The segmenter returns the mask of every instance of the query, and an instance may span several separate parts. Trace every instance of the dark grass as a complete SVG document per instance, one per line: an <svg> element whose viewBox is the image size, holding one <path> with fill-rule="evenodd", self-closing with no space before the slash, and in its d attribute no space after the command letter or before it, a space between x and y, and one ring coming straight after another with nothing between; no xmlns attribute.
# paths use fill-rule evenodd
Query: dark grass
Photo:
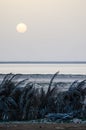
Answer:
<svg viewBox="0 0 86 130"><path fill-rule="evenodd" d="M59 73L55 73L51 79L50 82L47 87L48 87L48 89L46 93L43 87L44 86L36 87L37 84L31 82L27 79L17 82L14 82L14 79L18 77L19 77L19 75L9 74L5 75L5 76L1 84L0 85L0 121L27 121L34 120L47 119L48 121L52 121L54 122L58 120L65 122L74 118L79 118L83 120L85 120L86 118L86 104L85 100L86 96L86 80L84 80L80 82L76 81L74 82L70 85L68 90L64 92L59 92L58 89L58 83L53 85L53 87L52 88L53 81L57 75Z"/></svg>

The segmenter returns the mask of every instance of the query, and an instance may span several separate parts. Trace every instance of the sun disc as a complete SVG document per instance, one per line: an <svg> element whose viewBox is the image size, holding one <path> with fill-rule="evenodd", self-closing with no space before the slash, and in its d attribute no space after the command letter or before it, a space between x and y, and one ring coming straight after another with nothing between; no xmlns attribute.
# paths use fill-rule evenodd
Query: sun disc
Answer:
<svg viewBox="0 0 86 130"><path fill-rule="evenodd" d="M21 33L25 33L27 30L27 25L23 23L18 23L20 24L17 24L16 28L17 32Z"/></svg>

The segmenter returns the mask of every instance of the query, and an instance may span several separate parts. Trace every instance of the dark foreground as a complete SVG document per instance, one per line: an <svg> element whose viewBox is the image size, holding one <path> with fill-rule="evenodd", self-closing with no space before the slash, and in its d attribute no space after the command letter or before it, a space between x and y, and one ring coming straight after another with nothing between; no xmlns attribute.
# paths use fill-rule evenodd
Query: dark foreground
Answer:
<svg viewBox="0 0 86 130"><path fill-rule="evenodd" d="M14 75L15 74L10 74L4 75L4 76L0 85L0 120L1 122L20 121L25 121L21 123L23 124L26 120L30 125L30 123L33 123L27 121L32 121L35 120L34 124L35 123L36 125L36 121L45 121L41 123L46 123L48 120L52 125L52 122L57 123L76 123L86 124L86 77L81 81L73 79L75 80L74 82L70 82L69 79L71 76L66 75L67 81L65 82L62 81L58 82L59 77L60 78L63 76L59 75L58 74L58 72L51 76L51 77L49 82L47 83L44 82L46 78L46 76L43 76L42 79L42 83L35 81L38 77L39 80L39 75L36 75L36 79L34 79L34 82L30 80L30 77L28 77L24 79L18 80L20 78L20 74ZM7 127L8 126L10 127L9 123L8 125L4 125ZM68 89L64 90L65 86ZM56 77L57 80L55 81L54 81ZM58 76L58 80L57 77L57 75ZM13 128L15 127L13 126L12 126Z"/></svg>
<svg viewBox="0 0 86 130"><path fill-rule="evenodd" d="M38 123L40 124L36 123L35 124L33 123L34 124L22 123L6 123L4 124L0 124L0 130L86 130L86 124L48 124Z"/></svg>

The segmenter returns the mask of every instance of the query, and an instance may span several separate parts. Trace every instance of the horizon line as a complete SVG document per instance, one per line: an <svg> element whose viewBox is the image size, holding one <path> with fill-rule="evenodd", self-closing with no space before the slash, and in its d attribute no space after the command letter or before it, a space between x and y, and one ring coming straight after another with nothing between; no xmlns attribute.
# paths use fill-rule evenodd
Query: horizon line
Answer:
<svg viewBox="0 0 86 130"><path fill-rule="evenodd" d="M86 61L0 61L0 64L86 64Z"/></svg>

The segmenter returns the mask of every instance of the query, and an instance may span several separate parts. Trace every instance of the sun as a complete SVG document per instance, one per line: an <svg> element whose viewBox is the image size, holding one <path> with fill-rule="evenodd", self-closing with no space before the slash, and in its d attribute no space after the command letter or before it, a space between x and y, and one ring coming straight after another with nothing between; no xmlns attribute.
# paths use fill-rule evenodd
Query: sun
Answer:
<svg viewBox="0 0 86 130"><path fill-rule="evenodd" d="M24 23L19 23L18 25L17 23L16 30L18 33L25 33L27 30L27 25Z"/></svg>

